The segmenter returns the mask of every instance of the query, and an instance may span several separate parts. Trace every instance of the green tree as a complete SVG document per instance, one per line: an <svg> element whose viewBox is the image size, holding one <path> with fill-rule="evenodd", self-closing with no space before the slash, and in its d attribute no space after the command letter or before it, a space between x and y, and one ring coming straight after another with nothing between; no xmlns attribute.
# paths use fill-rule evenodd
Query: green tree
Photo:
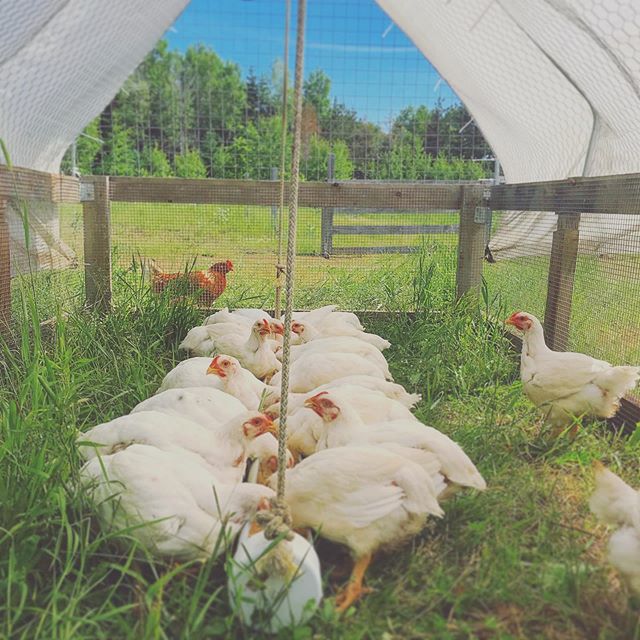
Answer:
<svg viewBox="0 0 640 640"><path fill-rule="evenodd" d="M333 145L325 139L315 134L310 141L308 155L303 164L303 172L305 179L309 180L318 181L326 180L328 176L328 161L330 152L335 155L334 174L335 179L340 180L347 180L352 178L353 174L353 164L350 158L348 147L344 141L340 140L335 141Z"/></svg>
<svg viewBox="0 0 640 640"><path fill-rule="evenodd" d="M181 80L186 98L191 100L191 111L197 115L191 140L200 149L208 132L214 131L225 144L231 140L235 132L244 120L246 104L246 88L242 80L239 67L233 63L222 61L214 51L203 45L188 47L184 56L183 69Z"/></svg>
<svg viewBox="0 0 640 640"><path fill-rule="evenodd" d="M177 154L175 158L176 176L184 178L203 178L207 177L207 173L206 168L199 153L196 149L191 149L182 154Z"/></svg>
<svg viewBox="0 0 640 640"><path fill-rule="evenodd" d="M249 178L267 180L271 178L271 171L273 167L279 167L280 163L281 135L281 122L279 117L274 116L269 118L261 118L257 123L249 122L235 137L232 144L225 148L223 153L218 152L215 170L217 176L222 168L228 177L233 177L238 179ZM290 166L291 137L288 133L285 148L286 155L285 164L285 175L288 175Z"/></svg>
<svg viewBox="0 0 640 640"><path fill-rule="evenodd" d="M257 78L251 69L246 80L246 121L256 122L263 117L270 117L276 113L276 101L268 82L264 77Z"/></svg>
<svg viewBox="0 0 640 640"><path fill-rule="evenodd" d="M105 145L106 151L103 156L103 172L108 175L131 176L139 174L138 154L135 152L131 131L121 126L119 122L115 121L112 127L111 135L108 141Z"/></svg>
<svg viewBox="0 0 640 640"><path fill-rule="evenodd" d="M97 157L102 145L99 139L99 118L96 118L87 125L80 136L76 140L76 161L78 170L81 175L89 175L95 173L97 168L95 165ZM72 169L71 147L64 155L61 165L61 170L66 173L71 173Z"/></svg>
<svg viewBox="0 0 640 640"><path fill-rule="evenodd" d="M148 147L143 151L141 159L141 174L158 177L168 177L174 175L168 159L164 151L156 144L154 146Z"/></svg>
<svg viewBox="0 0 640 640"><path fill-rule="evenodd" d="M321 70L314 70L305 81L303 87L303 95L305 103L312 106L323 130L325 129L328 123L328 119L331 105L329 96L330 92L331 82L328 76Z"/></svg>

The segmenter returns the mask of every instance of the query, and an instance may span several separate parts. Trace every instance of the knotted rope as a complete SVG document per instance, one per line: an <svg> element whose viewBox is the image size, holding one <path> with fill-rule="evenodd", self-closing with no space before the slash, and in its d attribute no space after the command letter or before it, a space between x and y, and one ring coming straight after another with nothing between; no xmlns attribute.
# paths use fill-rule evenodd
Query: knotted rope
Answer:
<svg viewBox="0 0 640 640"><path fill-rule="evenodd" d="M262 529L265 537L270 540L276 539L281 536L289 540L293 538L291 531L292 521L290 511L287 504L277 498L272 498L270 501L270 510L266 511L258 511L256 515L256 521Z"/></svg>

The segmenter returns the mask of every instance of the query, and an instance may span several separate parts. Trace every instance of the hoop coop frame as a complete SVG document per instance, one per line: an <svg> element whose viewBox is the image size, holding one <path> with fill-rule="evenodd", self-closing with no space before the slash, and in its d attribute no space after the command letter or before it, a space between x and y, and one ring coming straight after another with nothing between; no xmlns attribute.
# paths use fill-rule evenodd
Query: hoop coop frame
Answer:
<svg viewBox="0 0 640 640"><path fill-rule="evenodd" d="M72 620L79 635L132 633L221 638L234 615L258 629L271 605L270 631L301 623L330 636L337 617L312 618L324 590L314 541L295 523L291 477L317 455L355 443L404 461L387 479L384 458L338 480L327 502L313 487L300 495L330 512L342 492L349 495L336 519L357 533L327 538L349 547L355 561L351 579L335 599L340 614L362 595L364 573L378 550L422 531L405 572L384 568L372 580L389 580L407 615L378 606L346 623L358 634L430 637L446 628L450 636L596 637L610 629L626 638L637 634L637 620L620 612L625 589L600 572L603 531L585 517L593 477L589 463L604 458L635 486L640 418L640 234L640 33L640 6L620 0L469 0L299 0L295 2L43 0L8 10L0 58L0 457L7 465L7 585L0 635L61 635L60 621ZM175 385L234 396L224 410L250 412L260 426L211 418L199 404L195 412L215 439L225 431L219 459L196 438L179 441L207 489L196 496L178 476L166 522L179 553L172 555L149 533L149 557L123 556L110 534L96 538L82 499L71 505L70 482L88 469L76 430L140 413L140 403L159 396L184 360L201 368ZM558 396L534 401L536 376L516 382L517 352L534 361L533 332L546 359L570 363ZM105 460L103 479L114 456L147 446L174 452L175 444L144 431L93 452ZM235 397L215 362L237 338L243 390ZM228 499L237 511L213 514L208 489L219 485L248 488L246 502ZM191 561L223 557L228 575L222 580L208 562L178 585L179 569L162 564L167 557ZM553 407L588 388L587 398L554 440ZM436 603L426 612L402 593L429 574L442 579L424 587ZM633 534L632 562L609 560L623 575L636 569L638 523L617 513L621 531ZM186 551L180 533L196 511L206 533ZM479 494L441 509L455 486ZM357 539L372 522L389 524L393 541L382 524L362 548ZM301 574L306 587L291 600L277 600ZM240 362L257 354L269 364L258 375ZM466 592L454 607L440 597L444 586ZM137 522L125 534L144 547L146 530ZM444 529L422 527L432 517L454 517ZM51 592L39 572L46 566L56 582ZM485 563L507 548L496 572ZM317 396L332 393L339 399L323 408ZM388 442L391 423L407 440ZM436 425L418 437L413 429L422 422ZM335 382L352 387L342 403ZM106 501L94 510L105 527ZM581 361L585 378L570 386ZM263 603L243 601L243 588ZM316 545L323 562L334 552ZM353 489L371 471L370 486ZM294 440L304 426L314 437ZM174 426L155 417L173 438ZM227 599L217 598L229 578ZM536 615L521 607L532 599ZM220 525L215 549L207 546ZM130 594L145 594L133 607Z"/></svg>

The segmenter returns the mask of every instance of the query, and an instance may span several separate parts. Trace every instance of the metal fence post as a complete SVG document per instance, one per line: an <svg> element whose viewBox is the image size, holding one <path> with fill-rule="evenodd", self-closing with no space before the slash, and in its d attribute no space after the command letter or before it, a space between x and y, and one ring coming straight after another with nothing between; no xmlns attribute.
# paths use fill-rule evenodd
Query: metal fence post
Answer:
<svg viewBox="0 0 640 640"><path fill-rule="evenodd" d="M457 273L456 278L456 296L458 300L469 291L479 291L482 281L482 272L485 244L484 240L485 232L485 223L489 209L487 205L490 191L481 185L461 186L462 191L459 232Z"/></svg>
<svg viewBox="0 0 640 640"><path fill-rule="evenodd" d="M548 346L555 350L566 350L568 345L572 298L578 251L580 213L558 213L556 230L553 235L548 277L547 294L544 322L545 338Z"/></svg>
<svg viewBox="0 0 640 640"><path fill-rule="evenodd" d="M326 258L330 258L333 250L332 241L333 243L333 226L334 208L322 208L321 219L321 255ZM335 178L335 154L331 153L328 155L327 174L327 182L333 182Z"/></svg>
<svg viewBox="0 0 640 640"><path fill-rule="evenodd" d="M81 178L81 199L83 206L85 283L86 301L89 306L105 312L111 308L112 292L110 215L109 184L109 176L92 176Z"/></svg>

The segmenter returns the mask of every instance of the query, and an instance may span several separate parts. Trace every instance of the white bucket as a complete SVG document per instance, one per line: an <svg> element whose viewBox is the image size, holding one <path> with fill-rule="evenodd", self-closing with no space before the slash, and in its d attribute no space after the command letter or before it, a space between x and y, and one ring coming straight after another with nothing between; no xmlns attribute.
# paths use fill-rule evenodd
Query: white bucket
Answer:
<svg viewBox="0 0 640 640"><path fill-rule="evenodd" d="M291 576L273 575L260 579L255 564L274 543L267 540L261 531L249 536L250 525L246 525L240 533L236 553L229 569L228 588L231 605L245 624L275 633L281 629L299 626L308 620L314 613L322 598L322 583L319 559L312 545L303 537L295 533L292 541L282 540L276 544L285 545L292 561Z"/></svg>

